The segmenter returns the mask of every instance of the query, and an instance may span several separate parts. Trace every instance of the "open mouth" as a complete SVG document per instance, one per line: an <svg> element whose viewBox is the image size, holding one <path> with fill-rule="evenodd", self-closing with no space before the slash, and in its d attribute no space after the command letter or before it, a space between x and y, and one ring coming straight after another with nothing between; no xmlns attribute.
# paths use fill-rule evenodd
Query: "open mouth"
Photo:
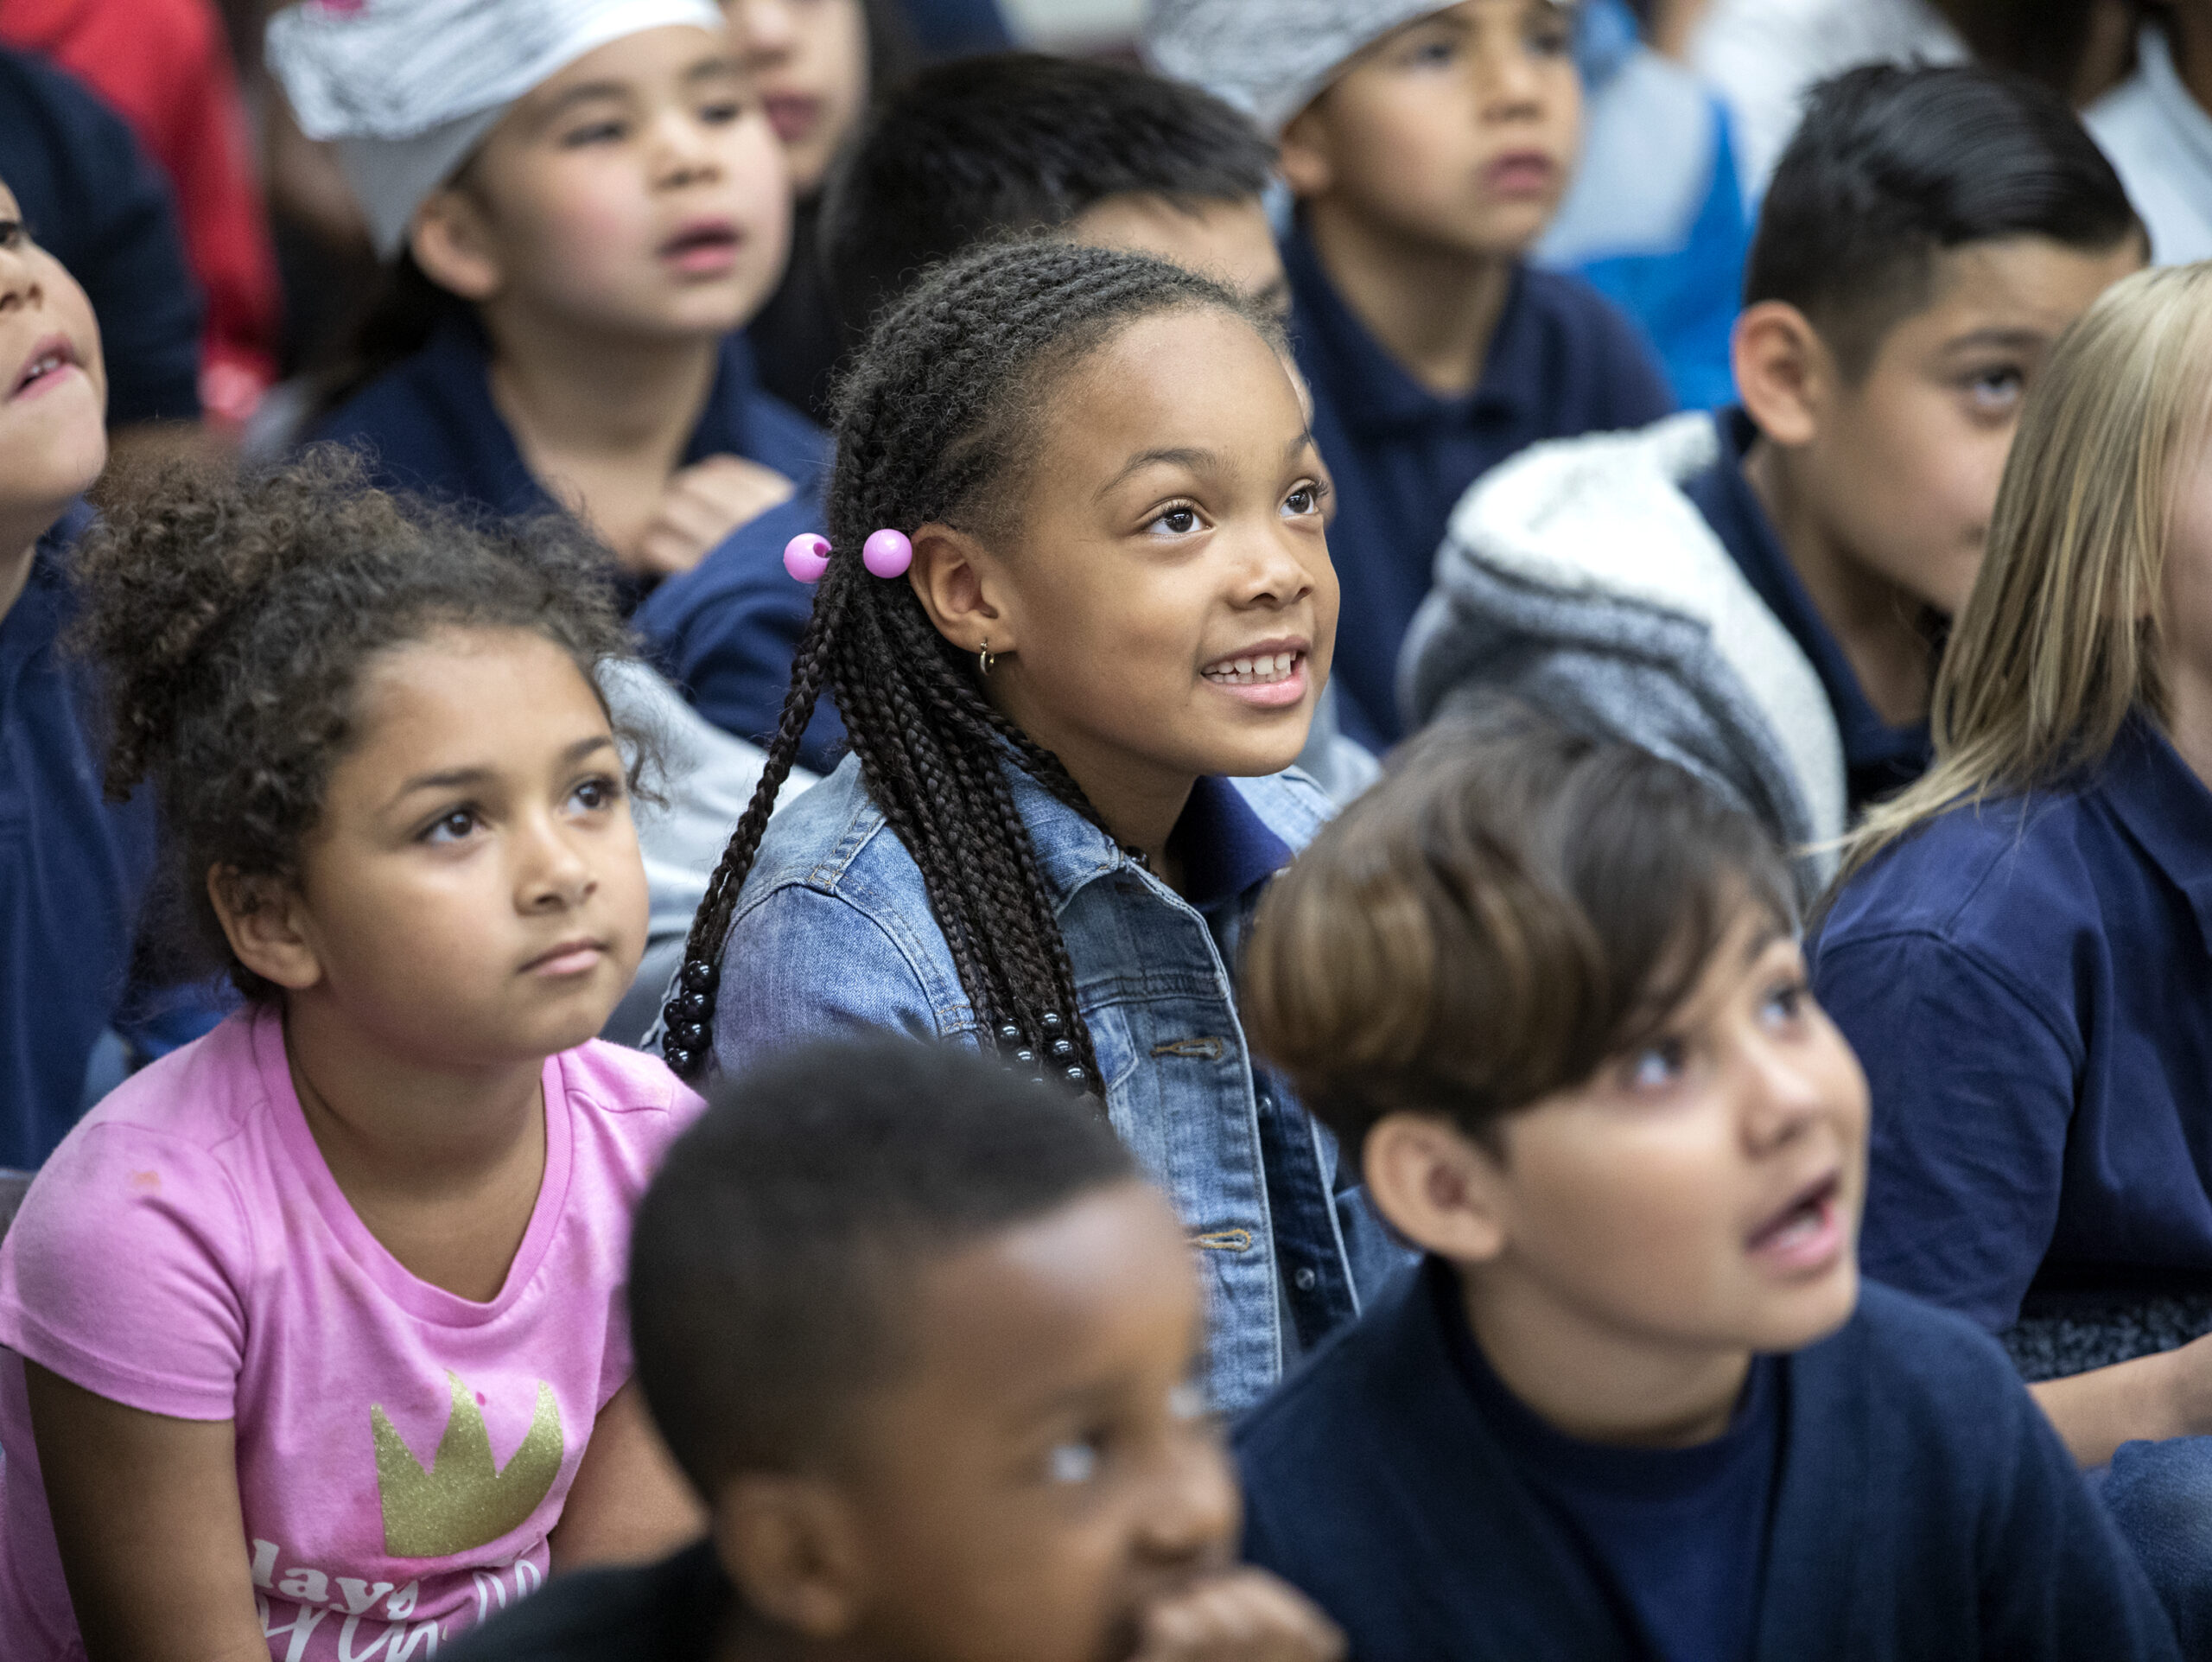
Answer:
<svg viewBox="0 0 2212 1662"><path fill-rule="evenodd" d="M724 220L689 224L662 245L658 252L663 260L683 270L707 270L725 267L734 257L741 239L735 226Z"/></svg>
<svg viewBox="0 0 2212 1662"><path fill-rule="evenodd" d="M25 364L10 391L10 398L26 392L66 371L77 367L79 363L73 347L65 337L55 336L40 344Z"/></svg>
<svg viewBox="0 0 2212 1662"><path fill-rule="evenodd" d="M1746 1238L1746 1247L1753 1255L1775 1258L1786 1264L1823 1258L1841 1236L1840 1173L1831 1171L1798 1193L1789 1204Z"/></svg>
<svg viewBox="0 0 2212 1662"><path fill-rule="evenodd" d="M1203 669L1203 678L1222 686L1265 686L1288 681L1298 673L1306 653L1301 650L1284 650L1229 657Z"/></svg>

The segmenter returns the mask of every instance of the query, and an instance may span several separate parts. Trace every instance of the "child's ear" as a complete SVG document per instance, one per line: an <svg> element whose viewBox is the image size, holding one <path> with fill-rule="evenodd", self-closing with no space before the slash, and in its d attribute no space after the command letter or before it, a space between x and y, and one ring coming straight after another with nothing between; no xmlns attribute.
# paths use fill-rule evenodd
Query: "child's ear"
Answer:
<svg viewBox="0 0 2212 1662"><path fill-rule="evenodd" d="M1738 394L1754 424L1769 441L1786 448L1802 447L1816 437L1821 420L1833 398L1838 379L1833 355L1802 310L1786 302L1769 300L1747 307L1734 325L1732 339L1732 367Z"/></svg>
<svg viewBox="0 0 2212 1662"><path fill-rule="evenodd" d="M465 189L450 186L435 192L417 209L409 229L409 245L416 264L433 283L465 300L480 303L495 297L504 284L504 273L483 220L482 210Z"/></svg>
<svg viewBox="0 0 2212 1662"><path fill-rule="evenodd" d="M864 1615L869 1594L864 1548L850 1503L824 1479L768 1473L746 1473L725 1484L713 1507L713 1533L720 1561L747 1606L781 1627L817 1643L832 1643L849 1636Z"/></svg>
<svg viewBox="0 0 2212 1662"><path fill-rule="evenodd" d="M1287 124L1279 141L1278 171L1294 195L1301 199L1321 195L1332 186L1334 169L1326 121L1320 110L1322 99L1317 98Z"/></svg>
<svg viewBox="0 0 2212 1662"><path fill-rule="evenodd" d="M1370 1200L1385 1220L1415 1245L1458 1264L1484 1263L1497 1258L1507 1243L1502 1189L1505 1180L1504 1160L1440 1117L1400 1111L1385 1116L1368 1132L1362 1155L1363 1175Z"/></svg>
<svg viewBox="0 0 2212 1662"><path fill-rule="evenodd" d="M994 655L1017 652L1019 631L997 562L972 534L934 523L921 526L912 537L913 555L907 579L938 633L962 652L972 655L988 646Z"/></svg>
<svg viewBox="0 0 2212 1662"><path fill-rule="evenodd" d="M300 899L294 887L274 879L249 877L231 868L215 867L209 869L207 881L208 896L235 955L245 966L264 978L292 991L304 990L322 978L319 958L310 941Z"/></svg>

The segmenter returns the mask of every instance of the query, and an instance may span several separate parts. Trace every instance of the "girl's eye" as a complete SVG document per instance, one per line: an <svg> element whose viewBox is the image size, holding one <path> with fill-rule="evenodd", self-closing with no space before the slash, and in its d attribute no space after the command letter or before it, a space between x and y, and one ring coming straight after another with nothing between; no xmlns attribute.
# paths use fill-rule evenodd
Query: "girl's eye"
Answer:
<svg viewBox="0 0 2212 1662"><path fill-rule="evenodd" d="M1287 517L1309 517L1319 514L1325 494L1325 487L1317 481L1308 481L1296 487L1284 500L1283 511Z"/></svg>
<svg viewBox="0 0 2212 1662"><path fill-rule="evenodd" d="M453 811L442 816L423 832L421 840L429 843L452 843L464 840L480 824L475 810L464 808Z"/></svg>
<svg viewBox="0 0 2212 1662"><path fill-rule="evenodd" d="M602 811L619 799L621 793L620 786L612 780L601 777L584 780L576 786L570 800L587 812Z"/></svg>
<svg viewBox="0 0 2212 1662"><path fill-rule="evenodd" d="M734 99L712 102L702 107L698 112L699 119L709 125L726 125L736 122L745 112L745 106L741 102Z"/></svg>
<svg viewBox="0 0 2212 1662"><path fill-rule="evenodd" d="M1190 506L1183 505L1171 507L1162 512L1147 525L1147 530L1162 531L1168 535L1179 537L1189 535L1201 527L1198 511Z"/></svg>
<svg viewBox="0 0 2212 1662"><path fill-rule="evenodd" d="M561 141L564 148L579 148L620 141L625 135L626 128L620 121L607 120L573 129L564 134Z"/></svg>
<svg viewBox="0 0 2212 1662"><path fill-rule="evenodd" d="M1074 1486L1088 1483L1095 1478L1102 1461L1101 1438L1094 1436L1058 1444L1047 1454L1047 1470L1050 1481L1055 1484Z"/></svg>
<svg viewBox="0 0 2212 1662"><path fill-rule="evenodd" d="M1669 1039L1653 1041L1626 1059L1623 1069L1624 1082L1632 1092L1651 1092L1663 1090L1681 1077L1687 1061L1687 1048L1680 1040Z"/></svg>
<svg viewBox="0 0 2212 1662"><path fill-rule="evenodd" d="M1802 1016L1809 997L1809 989L1800 981L1788 984L1772 990L1764 1003L1766 1011L1775 1022L1784 1023L1794 1022Z"/></svg>
<svg viewBox="0 0 2212 1662"><path fill-rule="evenodd" d="M23 245L29 240L22 220L0 220L0 248L15 249Z"/></svg>

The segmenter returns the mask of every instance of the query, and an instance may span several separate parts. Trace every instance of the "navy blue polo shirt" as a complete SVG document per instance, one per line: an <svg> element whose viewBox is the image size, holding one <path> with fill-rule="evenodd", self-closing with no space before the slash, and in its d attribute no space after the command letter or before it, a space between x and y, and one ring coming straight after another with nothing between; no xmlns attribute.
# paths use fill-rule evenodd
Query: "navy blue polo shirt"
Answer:
<svg viewBox="0 0 2212 1662"><path fill-rule="evenodd" d="M1871 1168L1861 1251L1865 1271L2001 1329L2015 1321L2030 1286L2120 1291L2171 1285L2212 1289L2212 795L2149 721L2136 716L2101 767L2078 785L1955 808L1884 853L1842 887L1815 946L1816 996L1858 1050L1872 1088Z"/></svg>
<svg viewBox="0 0 2212 1662"><path fill-rule="evenodd" d="M1672 411L1673 398L1650 349L1625 315L1577 277L1518 267L1477 386L1465 395L1440 396L1423 386L1381 346L1337 293L1305 234L1294 228L1281 247L1293 297L1291 330L1299 363L1314 395L1314 437L1334 483L1336 513L1328 539L1342 594L1333 672L1344 732L1379 754L1402 733L1395 695L1396 657L1415 609L1430 588L1434 560L1452 508L1474 479L1535 442L1643 425Z"/></svg>
<svg viewBox="0 0 2212 1662"><path fill-rule="evenodd" d="M489 339L471 314L449 315L422 349L375 379L316 426L309 438L341 442L368 451L378 484L485 507L504 516L552 512L558 506L531 470L492 398ZM741 330L723 337L716 377L680 461L685 466L720 454L755 461L791 477L804 499L817 490L830 456L828 437L810 420L759 386L749 346Z"/></svg>
<svg viewBox="0 0 2212 1662"><path fill-rule="evenodd" d="M124 1003L137 923L156 859L154 814L144 792L119 807L103 800L101 757L86 716L93 688L84 666L66 659L60 643L75 609L67 573L67 549L90 516L79 506L41 542L23 592L0 621L0 1166L29 1169L41 1162L75 1122L92 1049Z"/></svg>
<svg viewBox="0 0 2212 1662"><path fill-rule="evenodd" d="M107 417L115 426L163 419L195 421L200 414L198 382L204 303L186 261L178 213L168 181L140 147L127 124L81 82L35 55L0 48L0 176L12 190L35 239L60 261L86 291L99 328L107 379Z"/></svg>
<svg viewBox="0 0 2212 1662"><path fill-rule="evenodd" d="M1552 1507L1590 1560L1594 1576L1624 1602L1648 1640L1654 1662L1744 1662L1752 1652L1770 1504L1782 1446L1777 1363L1771 1357L1755 1358L1732 1423L1720 1437L1678 1449L1594 1445L1563 1434L1533 1412L1499 1380L1476 1343L1459 1302L1456 1280L1436 1265L1426 1278L1462 1383L1507 1455L1535 1493Z"/></svg>
<svg viewBox="0 0 2212 1662"><path fill-rule="evenodd" d="M1818 610L1744 472L1744 461L1759 433L1746 413L1739 407L1715 412L1721 455L1682 487L1752 588L1813 664L1837 722L1847 773L1847 807L1853 813L1871 800L1893 793L1922 775L1933 758L1927 721L1892 726L1882 719L1869 702L1847 658Z"/></svg>

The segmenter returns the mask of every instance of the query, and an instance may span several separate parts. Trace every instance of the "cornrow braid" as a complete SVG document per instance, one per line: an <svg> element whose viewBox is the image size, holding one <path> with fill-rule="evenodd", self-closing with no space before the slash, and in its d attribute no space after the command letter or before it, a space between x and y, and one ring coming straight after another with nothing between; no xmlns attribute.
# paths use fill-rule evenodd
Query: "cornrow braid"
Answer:
<svg viewBox="0 0 2212 1662"><path fill-rule="evenodd" d="M869 796L912 857L976 1018L999 1047L1044 1074L1103 1095L1103 1080L1051 895L1005 769L1012 762L1077 813L1107 829L1064 765L990 704L970 658L939 634L907 582L875 579L861 563L861 544L874 531L944 524L997 542L1019 534L1013 511L1046 399L1068 373L1128 325L1160 313L1205 307L1231 312L1280 347L1280 329L1218 284L1164 261L1029 237L982 245L936 268L880 317L838 391L836 415L836 460L829 490L830 556L760 785L707 888L666 1013L663 1051L677 1073L696 1080L711 1060L714 993L736 904L819 693L826 685L841 712Z"/></svg>

